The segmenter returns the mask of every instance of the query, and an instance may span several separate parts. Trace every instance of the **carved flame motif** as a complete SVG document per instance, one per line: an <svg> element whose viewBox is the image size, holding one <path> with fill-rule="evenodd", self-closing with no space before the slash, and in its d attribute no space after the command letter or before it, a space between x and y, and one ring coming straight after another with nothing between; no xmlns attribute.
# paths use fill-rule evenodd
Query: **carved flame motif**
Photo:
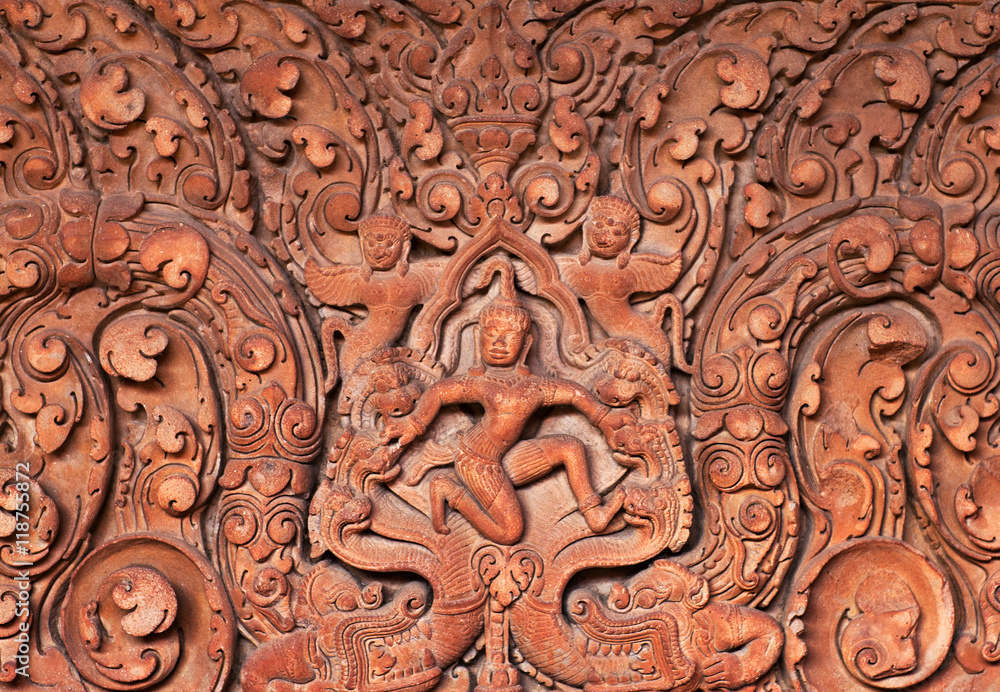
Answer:
<svg viewBox="0 0 1000 692"><path fill-rule="evenodd" d="M1000 57L1000 5L993 1L948 4L806 0L718 3L695 0L307 0L297 3L237 0L21 0L0 3L0 681L4 689L296 692L651 692L707 690L994 689L1000 687L1000 235Z"/></svg>
<svg viewBox="0 0 1000 692"><path fill-rule="evenodd" d="M505 177L527 148L535 143L537 130L548 101L548 85L532 43L514 29L500 3L486 4L452 39L438 59L439 66L432 83L435 109L446 117L448 128L465 149L471 160L483 177L495 172Z"/></svg>

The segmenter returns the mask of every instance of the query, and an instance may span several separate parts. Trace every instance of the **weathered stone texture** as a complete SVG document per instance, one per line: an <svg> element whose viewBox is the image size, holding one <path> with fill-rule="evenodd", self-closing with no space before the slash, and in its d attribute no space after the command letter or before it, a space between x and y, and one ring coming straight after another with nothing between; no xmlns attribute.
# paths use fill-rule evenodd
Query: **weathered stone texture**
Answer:
<svg viewBox="0 0 1000 692"><path fill-rule="evenodd" d="M4 690L227 692L631 692L679 690L994 690L1000 688L1000 102L1000 3L656 0L301 0L0 0L0 685Z"/></svg>

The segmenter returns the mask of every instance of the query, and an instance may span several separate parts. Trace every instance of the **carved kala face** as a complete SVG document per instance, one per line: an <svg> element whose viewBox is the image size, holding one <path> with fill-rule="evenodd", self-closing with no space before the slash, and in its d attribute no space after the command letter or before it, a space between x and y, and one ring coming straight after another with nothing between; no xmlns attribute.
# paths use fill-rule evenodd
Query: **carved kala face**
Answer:
<svg viewBox="0 0 1000 692"><path fill-rule="evenodd" d="M592 215L588 222L585 230L590 251L593 255L607 259L616 257L627 248L630 238L629 230L627 224L613 215L602 212L597 212Z"/></svg>
<svg viewBox="0 0 1000 692"><path fill-rule="evenodd" d="M489 318L480 326L480 349L483 361L488 365L502 367L513 365L518 359L525 342L526 332L517 324L510 320L499 318Z"/></svg>
<svg viewBox="0 0 1000 692"><path fill-rule="evenodd" d="M395 266L401 257L403 246L403 237L393 229L376 227L365 230L361 233L361 245L364 258L368 265L377 270L388 270Z"/></svg>

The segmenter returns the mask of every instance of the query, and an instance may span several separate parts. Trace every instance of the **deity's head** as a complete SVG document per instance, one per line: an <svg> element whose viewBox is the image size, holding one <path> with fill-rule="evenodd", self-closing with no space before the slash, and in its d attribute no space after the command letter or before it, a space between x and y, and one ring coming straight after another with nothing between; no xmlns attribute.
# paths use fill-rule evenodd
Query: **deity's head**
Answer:
<svg viewBox="0 0 1000 692"><path fill-rule="evenodd" d="M526 346L532 323L530 315L516 295L513 284L513 279L508 273L501 273L501 293L482 310L479 317L479 348L483 362L490 366L505 367L513 365L519 361Z"/></svg>
<svg viewBox="0 0 1000 692"><path fill-rule="evenodd" d="M377 214L362 220L358 230L364 262L371 269L384 271L396 266L401 276L405 275L408 269L407 260L410 248L411 230L407 223L394 215L386 214Z"/></svg>
<svg viewBox="0 0 1000 692"><path fill-rule="evenodd" d="M861 681L879 680L913 671L917 665L915 635L920 612L919 605L911 589L898 575L880 569L868 576L858 587L855 599L861 613L845 626L840 641L841 654L849 670Z"/></svg>
<svg viewBox="0 0 1000 692"><path fill-rule="evenodd" d="M632 249L638 240L640 220L638 212L630 202L617 196L610 195L595 198L591 204L588 216L583 226L585 239L580 260L583 265L593 256L608 259L617 258L619 267L623 268L628 264Z"/></svg>

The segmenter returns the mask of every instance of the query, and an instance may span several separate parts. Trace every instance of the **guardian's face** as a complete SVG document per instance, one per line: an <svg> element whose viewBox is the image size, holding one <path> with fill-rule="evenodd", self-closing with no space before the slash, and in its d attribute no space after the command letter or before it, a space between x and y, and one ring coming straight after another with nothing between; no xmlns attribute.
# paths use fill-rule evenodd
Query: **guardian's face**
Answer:
<svg viewBox="0 0 1000 692"><path fill-rule="evenodd" d="M630 239L629 229L626 224L620 219L613 215L603 211L598 211L591 216L587 223L586 232L590 252L595 256L607 259L615 258L628 247Z"/></svg>
<svg viewBox="0 0 1000 692"><path fill-rule="evenodd" d="M402 256L403 238L394 230L385 228L375 227L362 231L361 236L361 245L365 260L370 267L379 270L385 270L393 268Z"/></svg>
<svg viewBox="0 0 1000 692"><path fill-rule="evenodd" d="M493 318L487 320L480 326L480 349L484 363L493 366L504 367L512 365L518 360L525 341L526 334L519 325L509 320Z"/></svg>

